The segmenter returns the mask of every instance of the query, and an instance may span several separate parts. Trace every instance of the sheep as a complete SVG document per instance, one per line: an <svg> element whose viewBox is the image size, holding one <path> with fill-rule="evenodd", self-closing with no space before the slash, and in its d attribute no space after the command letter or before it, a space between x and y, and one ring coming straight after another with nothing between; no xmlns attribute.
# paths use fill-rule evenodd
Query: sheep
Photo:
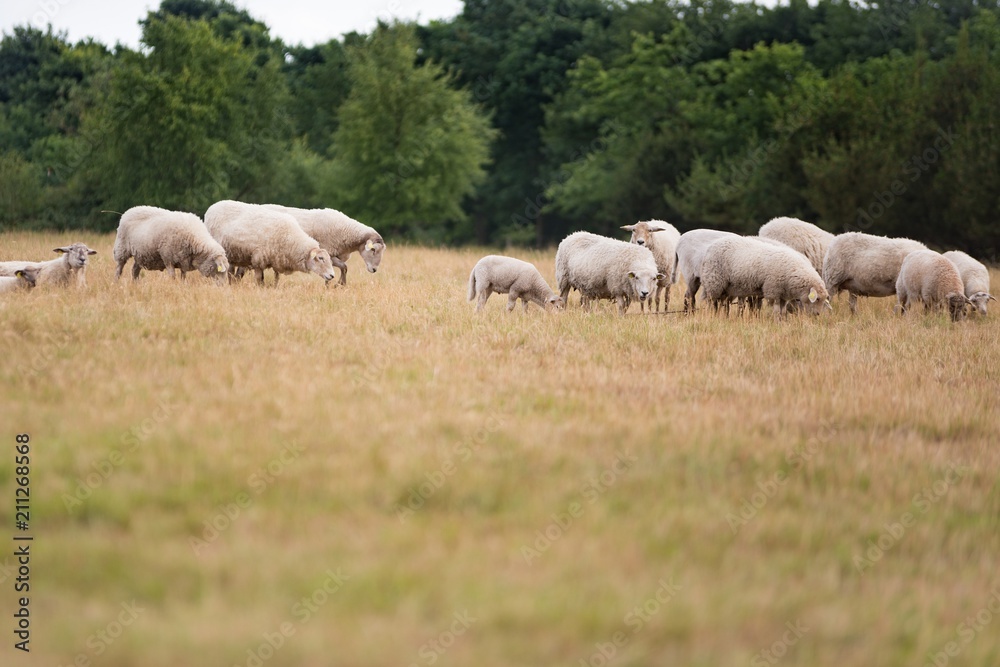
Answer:
<svg viewBox="0 0 1000 667"><path fill-rule="evenodd" d="M701 278L705 298L712 301L716 310L725 303L728 312L729 301L733 298L759 297L768 299L772 304L775 316L781 319L791 303L804 312L819 315L824 307L829 307L828 295L822 279L805 256L791 249L753 237L724 237L714 242L706 249L701 269Z"/></svg>
<svg viewBox="0 0 1000 667"><path fill-rule="evenodd" d="M81 287L86 285L85 271L90 255L98 254L81 241L70 245L56 248L52 251L62 255L55 259L41 262L19 261L0 262L0 276L11 277L15 276L17 271L29 268L40 268L36 281L36 285L49 285L66 286L72 284Z"/></svg>
<svg viewBox="0 0 1000 667"><path fill-rule="evenodd" d="M471 301L478 296L476 312L480 312L488 299L493 293L509 295L507 307L508 312L513 311L520 297L524 311L528 310L529 300L544 308L549 305L561 310L564 306L564 300L553 292L538 270L533 264L514 258L495 255L488 255L477 262L470 275L468 286L468 300Z"/></svg>
<svg viewBox="0 0 1000 667"><path fill-rule="evenodd" d="M274 270L276 286L281 273L287 274L297 271L315 273L328 282L334 278L334 270L329 253L320 247L319 243L305 233L292 216L277 211L269 210L259 205L223 200L212 205L205 214L205 224L211 235L224 248L231 268L249 268L254 270L258 283L263 284L265 268Z"/></svg>
<svg viewBox="0 0 1000 667"><path fill-rule="evenodd" d="M376 230L353 219L341 212L334 209L302 209L269 204L264 207L292 215L307 234L318 241L330 255L334 266L340 270L339 285L346 285L347 260L352 252L358 252L370 273L374 273L378 270L385 248L385 243L382 237Z"/></svg>
<svg viewBox="0 0 1000 667"><path fill-rule="evenodd" d="M927 250L924 244L909 239L881 237L858 232L851 232L837 235L830 244L824 260L823 273L826 288L832 298L844 290L849 291L849 304L852 315L857 312L857 296L882 297L894 295L901 264L909 253L918 250Z"/></svg>
<svg viewBox="0 0 1000 667"><path fill-rule="evenodd" d="M953 263L958 270L963 282L965 295L969 300L974 311L984 317L987 313L987 305L989 300L997 300L990 293L990 281L989 272L984 265L967 254L960 251L948 251L942 255Z"/></svg>
<svg viewBox="0 0 1000 667"><path fill-rule="evenodd" d="M575 232L564 239L558 246L556 257L556 278L562 300L566 302L570 289L576 289L581 292L583 306L589 310L591 299L616 299L620 314L625 314L632 300L645 301L658 282L667 276L658 272L654 256L648 248L585 232Z"/></svg>
<svg viewBox="0 0 1000 667"><path fill-rule="evenodd" d="M687 284L687 288L684 298L684 312L694 311L696 303L695 296L701 285L701 266L705 251L711 243L722 238L735 238L739 236L729 232L707 229L697 229L686 232L680 236L676 247L677 263L677 269L683 276Z"/></svg>
<svg viewBox="0 0 1000 667"><path fill-rule="evenodd" d="M900 313L904 315L913 301L923 302L925 310L942 310L947 306L952 322L964 319L966 306L969 302L958 268L944 256L934 251L925 249L911 252L903 259L895 287Z"/></svg>
<svg viewBox="0 0 1000 667"><path fill-rule="evenodd" d="M806 256L818 273L822 274L824 260L827 250L835 235L819 228L815 225L795 218L785 217L779 217L773 219L761 226L758 235L762 238L768 238L781 242Z"/></svg>
<svg viewBox="0 0 1000 667"><path fill-rule="evenodd" d="M0 277L0 293L5 293L12 292L24 289L31 289L36 285L37 279L41 271L39 267L29 267L16 270L14 277Z"/></svg>
<svg viewBox="0 0 1000 667"><path fill-rule="evenodd" d="M115 279L119 280L125 265L129 259L133 259L132 278L137 281L142 269L150 271L166 271L171 278L175 278L175 270L179 270L181 279L185 279L186 272L197 270L205 276L221 282L230 270L224 248L213 238L197 215L149 206L136 206L126 211L121 217L114 245L114 256L116 263Z"/></svg>
<svg viewBox="0 0 1000 667"><path fill-rule="evenodd" d="M625 225L620 228L631 232L630 242L650 249L656 260L658 271L666 277L657 283L657 287L653 300L657 313L660 309L660 295L665 292L664 305L664 311L669 311L670 293L671 286L676 280L676 249L680 234L674 226L663 221L653 220L646 222L639 222L633 225ZM642 302L641 310L646 306Z"/></svg>

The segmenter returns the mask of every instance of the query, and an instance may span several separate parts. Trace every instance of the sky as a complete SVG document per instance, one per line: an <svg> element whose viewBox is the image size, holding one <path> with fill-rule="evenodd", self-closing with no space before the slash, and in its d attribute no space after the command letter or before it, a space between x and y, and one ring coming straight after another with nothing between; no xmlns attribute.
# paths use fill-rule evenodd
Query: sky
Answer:
<svg viewBox="0 0 1000 667"><path fill-rule="evenodd" d="M270 27L272 37L278 37L287 44L312 45L322 43L352 31L369 32L379 20L418 20L423 24L435 19L449 19L461 13L463 0L235 0L233 3ZM50 22L55 32L68 32L69 41L73 42L90 37L111 47L120 42L133 48L138 45L140 34L139 20L160 5L160 0L0 0L0 31L10 35L14 26L27 24L44 29Z"/></svg>

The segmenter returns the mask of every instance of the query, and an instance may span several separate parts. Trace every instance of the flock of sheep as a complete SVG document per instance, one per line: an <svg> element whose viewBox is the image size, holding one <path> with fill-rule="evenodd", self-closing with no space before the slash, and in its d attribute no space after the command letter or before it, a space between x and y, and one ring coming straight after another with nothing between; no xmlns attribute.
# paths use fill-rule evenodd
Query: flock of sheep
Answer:
<svg viewBox="0 0 1000 667"><path fill-rule="evenodd" d="M728 312L732 302L756 312L766 298L779 320L791 311L819 314L840 291L848 291L851 311L856 312L857 296L897 296L899 310L904 314L913 302L922 302L928 310L947 310L954 321L962 319L969 308L985 316L990 295L987 267L959 250L938 254L917 241L851 232L836 236L802 220L784 217L769 221L752 237L701 228L681 234L670 224L660 221L641 222L621 227L632 234L629 242L585 232L572 233L559 244L554 263L559 295L552 290L534 265L511 257L488 255L475 264L469 279L467 296L479 312L493 293L508 294L508 311L521 299L525 311L531 301L543 307L564 308L571 290L579 290L585 310L597 299L615 300L622 315L634 300L651 311L669 310L671 287L681 273L687 284L683 310L694 311L699 288L714 310ZM268 268L278 276L298 271L317 274L329 283L339 268L339 284L345 285L348 255L358 251L370 273L378 270L386 245L378 232L334 209L304 209L226 201L210 206L203 221L195 214L137 205L122 214L114 245L117 280L131 258L133 280L143 271L165 271L172 277L195 270L219 282L240 279L250 269L261 284ZM47 262L0 261L0 292L32 287L38 284L84 284L88 257L97 252L80 243L54 249L61 257Z"/></svg>
<svg viewBox="0 0 1000 667"><path fill-rule="evenodd" d="M917 241L851 232L836 236L799 219L780 217L762 225L757 236L747 237L717 230L697 229L681 234L671 225L661 221L641 222L621 228L631 232L630 243L581 231L571 234L560 243L556 255L556 280L560 294L553 292L533 265L512 258L491 255L476 263L469 280L468 300L478 299L477 310L481 310L492 293L508 293L508 310L513 310L518 299L544 306L565 307L570 290L578 290L585 309L596 299L613 299L623 315L634 300L659 312L661 295L665 295L664 310L669 310L670 288L680 272L687 283L683 310L694 311L698 289L716 312L729 309L734 300L742 309L759 310L766 298L778 319L791 310L819 315L841 291L848 291L851 313L856 312L858 296L884 297L897 294L899 311L904 314L914 302L922 302L927 310L947 309L953 321L962 319L969 308L985 316L988 300L996 300L989 292L989 273L985 266L960 250L938 254Z"/></svg>

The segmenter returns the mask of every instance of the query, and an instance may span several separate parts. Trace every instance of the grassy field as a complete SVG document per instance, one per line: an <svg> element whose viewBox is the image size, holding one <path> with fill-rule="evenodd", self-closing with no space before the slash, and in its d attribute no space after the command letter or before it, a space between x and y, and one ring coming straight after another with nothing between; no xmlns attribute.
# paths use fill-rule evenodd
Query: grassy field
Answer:
<svg viewBox="0 0 1000 667"><path fill-rule="evenodd" d="M493 297L479 317L464 297L469 270L484 251L389 247L379 273L369 275L354 255L347 288L326 288L316 276L295 275L276 288L242 284L223 289L194 274L184 285L154 272L137 283L114 284L111 235L0 234L0 259L46 257L52 247L81 239L97 250L84 291L37 290L2 298L0 382L4 540L14 535L14 434L31 437L31 654L13 650L15 558L1 557L2 665L203 666L564 665L804 665L1000 665L1000 307L989 319L951 325L943 315L893 316L894 299L862 300L860 314L851 319L843 296L822 319L721 319L710 314L620 317L608 301L587 315L574 297L564 313L505 313L505 297ZM519 252L552 281L554 252Z"/></svg>

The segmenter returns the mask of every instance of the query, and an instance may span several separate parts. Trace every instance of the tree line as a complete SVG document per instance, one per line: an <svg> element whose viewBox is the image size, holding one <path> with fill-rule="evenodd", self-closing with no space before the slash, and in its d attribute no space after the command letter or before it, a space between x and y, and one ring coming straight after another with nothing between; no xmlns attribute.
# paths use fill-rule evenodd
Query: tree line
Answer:
<svg viewBox="0 0 1000 667"><path fill-rule="evenodd" d="M664 218L683 230L701 225L750 234L774 215L795 215L835 232L854 230L913 237L996 260L1000 246L1000 109L1000 2L975 0L793 1L773 7L722 0L467 0L456 18L423 25L392 23L317 45L286 45L248 12L222 0L166 0L143 20L139 49L87 40L72 44L62 35L22 25L0 39L0 227L114 230L117 212L141 203L199 213L224 198L338 208L396 238L436 244L550 244L578 228L608 234L637 219Z"/></svg>

